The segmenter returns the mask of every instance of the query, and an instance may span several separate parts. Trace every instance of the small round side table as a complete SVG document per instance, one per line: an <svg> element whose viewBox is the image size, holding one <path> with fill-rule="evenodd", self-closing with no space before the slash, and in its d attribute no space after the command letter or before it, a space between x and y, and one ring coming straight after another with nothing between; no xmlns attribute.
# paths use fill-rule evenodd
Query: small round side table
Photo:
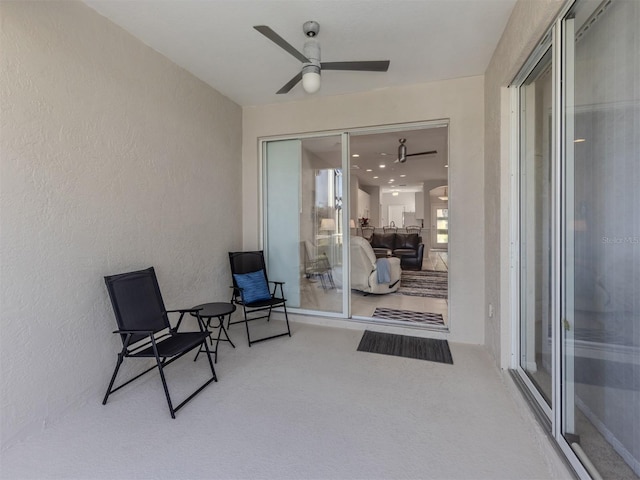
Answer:
<svg viewBox="0 0 640 480"><path fill-rule="evenodd" d="M229 320L232 313L236 310L236 306L234 304L226 302L212 302L202 304L192 307L194 309L200 309L198 313L201 318L205 321L206 327L209 331L212 328L219 328L214 351L214 362L217 363L217 355L218 345L220 341L228 341L234 349L236 347L231 340L224 326L224 319L226 315L229 315ZM214 318L218 319L219 325L211 325ZM213 344L212 332L210 331L209 335L212 346ZM203 351L201 348L196 357ZM221 338L222 332L226 338ZM196 314L192 312L191 316L196 316Z"/></svg>

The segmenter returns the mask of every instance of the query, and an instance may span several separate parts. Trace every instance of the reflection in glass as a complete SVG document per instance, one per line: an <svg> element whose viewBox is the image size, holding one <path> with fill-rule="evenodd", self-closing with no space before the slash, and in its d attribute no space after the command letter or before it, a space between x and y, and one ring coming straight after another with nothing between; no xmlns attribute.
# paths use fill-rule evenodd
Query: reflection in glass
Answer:
<svg viewBox="0 0 640 480"><path fill-rule="evenodd" d="M307 138L302 140L302 150L300 228L300 255L303 260L300 275L301 309L331 312L343 312L342 293L342 274L343 212L342 157L340 136Z"/></svg>
<svg viewBox="0 0 640 480"><path fill-rule="evenodd" d="M621 0L601 3L594 11L592 3L581 3L564 23L570 35L565 54L575 65L568 64L565 112L566 134L566 174L564 242L562 365L563 436L589 469L595 468L604 478L637 478L640 474L640 197L638 193L640 182L640 39L640 1Z"/></svg>

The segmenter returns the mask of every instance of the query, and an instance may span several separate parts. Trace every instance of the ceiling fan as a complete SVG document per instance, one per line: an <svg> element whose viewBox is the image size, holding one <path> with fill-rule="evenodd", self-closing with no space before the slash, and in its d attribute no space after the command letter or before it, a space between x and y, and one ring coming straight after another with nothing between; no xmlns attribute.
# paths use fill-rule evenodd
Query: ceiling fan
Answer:
<svg viewBox="0 0 640 480"><path fill-rule="evenodd" d="M406 138L400 138L399 140L400 144L398 148L398 156L394 163L406 163L407 157L424 155L437 154L437 150L426 151L424 152L418 152L409 154L407 153Z"/></svg>
<svg viewBox="0 0 640 480"><path fill-rule="evenodd" d="M303 53L300 52L269 27L262 25L252 27L303 63L301 71L297 74L279 90L276 94L286 94L301 80L303 88L307 93L316 93L320 88L320 75L322 70L363 71L384 72L388 70L390 61L357 61L335 62L320 62L320 45L316 38L320 27L318 22L308 21L303 24L303 31L309 39L304 43Z"/></svg>

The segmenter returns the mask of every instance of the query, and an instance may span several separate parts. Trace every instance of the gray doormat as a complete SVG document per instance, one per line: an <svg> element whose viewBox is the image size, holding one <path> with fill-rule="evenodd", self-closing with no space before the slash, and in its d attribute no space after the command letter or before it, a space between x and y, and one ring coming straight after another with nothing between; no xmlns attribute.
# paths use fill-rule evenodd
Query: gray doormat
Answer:
<svg viewBox="0 0 640 480"><path fill-rule="evenodd" d="M363 335L357 350L365 352L384 354L451 364L454 364L447 340L434 339L408 336L377 332L366 330Z"/></svg>
<svg viewBox="0 0 640 480"><path fill-rule="evenodd" d="M404 310L376 307L376 308L373 314L373 318L378 318L402 321L414 324L422 324L441 327L444 327L444 322L442 314L427 312L419 312Z"/></svg>

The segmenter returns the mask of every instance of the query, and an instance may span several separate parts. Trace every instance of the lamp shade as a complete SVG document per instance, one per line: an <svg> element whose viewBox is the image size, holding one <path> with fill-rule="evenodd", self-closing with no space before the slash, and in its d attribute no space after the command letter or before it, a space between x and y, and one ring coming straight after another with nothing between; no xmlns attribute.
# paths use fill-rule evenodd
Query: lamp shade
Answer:
<svg viewBox="0 0 640 480"><path fill-rule="evenodd" d="M336 224L334 219L332 218L323 218L321 221L320 230L323 231L335 231L336 229Z"/></svg>

